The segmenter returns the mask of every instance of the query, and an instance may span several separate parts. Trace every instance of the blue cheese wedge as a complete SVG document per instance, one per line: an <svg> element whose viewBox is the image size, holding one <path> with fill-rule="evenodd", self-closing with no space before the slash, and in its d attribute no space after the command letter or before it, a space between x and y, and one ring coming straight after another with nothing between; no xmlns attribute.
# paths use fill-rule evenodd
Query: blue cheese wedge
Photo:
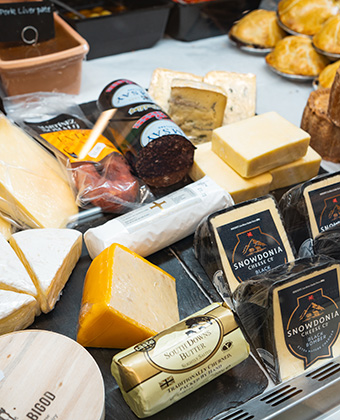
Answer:
<svg viewBox="0 0 340 420"><path fill-rule="evenodd" d="M38 293L37 297L42 310L45 314L53 309L58 299L60 294L71 274L81 254L82 246L82 234L78 231L71 229L59 229L48 228L44 229L29 229L14 233L10 239L10 244L20 259L29 274L36 288Z"/></svg>
<svg viewBox="0 0 340 420"><path fill-rule="evenodd" d="M254 116L256 109L256 78L255 74L249 73L242 73L222 71L209 71L203 78L203 82L217 86L223 89L228 99L227 105L225 111L223 125L228 124Z"/></svg>
<svg viewBox="0 0 340 420"><path fill-rule="evenodd" d="M0 335L3 334L8 333L26 328L33 323L36 316L40 314L40 308L38 302L33 296L23 293L19 293L8 290L0 290Z"/></svg>
<svg viewBox="0 0 340 420"><path fill-rule="evenodd" d="M227 96L220 87L201 82L182 79L173 79L171 85L171 91L169 101L169 114L172 119L184 132L189 139L195 144L206 142L211 140L212 130L222 125L227 101Z"/></svg>
<svg viewBox="0 0 340 420"><path fill-rule="evenodd" d="M271 271L255 277L241 284L233 294L234 307L247 334L273 379L277 383L288 380L312 369L317 369L320 365L330 361L340 355L340 313L339 309L340 301L340 267L338 261L323 257L314 257L310 258L302 258L275 268Z"/></svg>

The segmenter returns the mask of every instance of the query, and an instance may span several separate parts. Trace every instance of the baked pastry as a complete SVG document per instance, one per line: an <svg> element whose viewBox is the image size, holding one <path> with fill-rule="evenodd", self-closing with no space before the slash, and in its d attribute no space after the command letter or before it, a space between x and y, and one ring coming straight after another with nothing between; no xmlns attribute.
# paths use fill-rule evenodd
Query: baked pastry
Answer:
<svg viewBox="0 0 340 420"><path fill-rule="evenodd" d="M312 40L308 37L302 35L300 36L295 36L291 35L284 38L277 43L273 51L266 55L265 59L268 65L280 72L292 75L311 76L316 76L329 64L329 60L324 56L316 52L312 45Z"/></svg>
<svg viewBox="0 0 340 420"><path fill-rule="evenodd" d="M301 128L309 133L311 137L310 142L310 146L319 153L324 160L338 163L340 160L340 128L333 123L328 113L331 88L321 88L312 92L311 92L303 113L301 123Z"/></svg>
<svg viewBox="0 0 340 420"><path fill-rule="evenodd" d="M327 19L339 13L339 2L336 0L281 0L278 5L278 16L279 20L286 28L298 33L312 36L318 32Z"/></svg>
<svg viewBox="0 0 340 420"><path fill-rule="evenodd" d="M340 65L340 60L333 62L325 67L320 73L318 77L318 87L329 88L331 87L335 77L336 72Z"/></svg>
<svg viewBox="0 0 340 420"><path fill-rule="evenodd" d="M322 27L313 37L313 45L322 52L334 54L340 54L340 14L332 17L327 20Z"/></svg>
<svg viewBox="0 0 340 420"><path fill-rule="evenodd" d="M287 35L285 31L278 25L276 12L271 10L257 9L247 14L233 25L229 32L229 37L237 43L245 44L256 48L271 48L275 46L278 41Z"/></svg>

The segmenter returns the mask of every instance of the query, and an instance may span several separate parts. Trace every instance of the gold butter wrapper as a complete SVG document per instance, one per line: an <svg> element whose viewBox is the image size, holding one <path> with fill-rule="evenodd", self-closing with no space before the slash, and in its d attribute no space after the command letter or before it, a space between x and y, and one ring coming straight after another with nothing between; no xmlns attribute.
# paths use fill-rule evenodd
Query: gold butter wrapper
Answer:
<svg viewBox="0 0 340 420"><path fill-rule="evenodd" d="M115 355L111 365L111 371L119 386L125 400L135 414L140 418L148 417L164 409L212 380L243 361L249 356L249 346L235 320L233 313L225 303L214 303L186 318L160 333L138 344Z"/></svg>

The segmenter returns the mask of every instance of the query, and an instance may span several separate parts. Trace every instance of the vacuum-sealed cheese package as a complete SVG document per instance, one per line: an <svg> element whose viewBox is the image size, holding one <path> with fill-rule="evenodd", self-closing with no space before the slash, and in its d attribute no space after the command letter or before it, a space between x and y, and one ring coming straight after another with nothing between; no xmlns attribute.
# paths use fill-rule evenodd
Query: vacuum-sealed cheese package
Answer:
<svg viewBox="0 0 340 420"><path fill-rule="evenodd" d="M73 191L57 159L40 145L24 131L19 127L11 122L4 114L0 114L0 211L20 227L60 228L65 227L70 219L78 217L78 208Z"/></svg>
<svg viewBox="0 0 340 420"><path fill-rule="evenodd" d="M304 373L308 370L314 369L340 355L340 314L339 310L340 300L340 261L324 256L316 256L309 258L299 258L292 262L279 266L268 272L250 279L240 284L233 294L234 307L243 328L245 334L257 352L275 383L285 381Z"/></svg>
<svg viewBox="0 0 340 420"><path fill-rule="evenodd" d="M99 207L103 212L114 213L123 213L141 204L151 193L145 184L132 174L132 170L123 155L114 145L111 138L106 135L110 133L106 131L107 121L105 115L98 116L95 124L88 120L72 95L60 93L39 92L35 93L4 98L4 106L9 117L30 133L33 137L56 156L64 168L75 194L77 203L80 208Z"/></svg>
<svg viewBox="0 0 340 420"><path fill-rule="evenodd" d="M125 246L140 255L145 257L188 236L194 232L201 219L213 212L233 204L233 200L227 192L206 176L199 180L143 206L128 213L115 218L99 226L87 230L84 235L84 240L90 256L93 258L113 243L118 243Z"/></svg>
<svg viewBox="0 0 340 420"><path fill-rule="evenodd" d="M176 402L248 358L249 354L249 346L229 307L224 304L214 303L175 324L160 333L129 348L115 355L111 365L111 371L119 386L125 400L135 414L141 418L151 416Z"/></svg>

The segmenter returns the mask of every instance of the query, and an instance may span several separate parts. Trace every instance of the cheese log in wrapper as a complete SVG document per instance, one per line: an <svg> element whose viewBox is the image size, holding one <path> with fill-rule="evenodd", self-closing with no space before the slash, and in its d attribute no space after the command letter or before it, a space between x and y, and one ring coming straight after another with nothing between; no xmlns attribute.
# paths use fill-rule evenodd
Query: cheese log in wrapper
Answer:
<svg viewBox="0 0 340 420"><path fill-rule="evenodd" d="M0 114L0 153L1 157L0 172L0 210L20 224L27 225L31 227L51 227L58 228L65 227L70 217L78 214L78 210L72 190L62 171L59 163L53 156L39 145L20 128L9 122L6 117Z"/></svg>
<svg viewBox="0 0 340 420"><path fill-rule="evenodd" d="M314 238L320 233L339 223L340 221L340 172L336 172L331 174L326 174L320 175L302 184L297 185L286 192L279 201L279 205L285 222L286 229L293 241L296 248L298 250L305 240Z"/></svg>
<svg viewBox="0 0 340 420"><path fill-rule="evenodd" d="M19 293L8 290L0 290L0 335L11 332L23 329L27 327L33 323L36 316L40 314L40 310L38 302L33 296L23 293Z"/></svg>
<svg viewBox="0 0 340 420"><path fill-rule="evenodd" d="M249 356L249 347L235 319L232 311L225 305L214 303L165 330L159 334L115 355L111 365L111 371L116 380L127 403L135 414L141 418L150 416L164 409L212 380L243 361Z"/></svg>
<svg viewBox="0 0 340 420"><path fill-rule="evenodd" d="M212 150L223 160L242 176L246 178L252 177L268 171L274 168L294 161L303 157L307 152L310 139L310 135L275 112L268 112L256 116L221 127L214 129L212 137Z"/></svg>
<svg viewBox="0 0 340 420"><path fill-rule="evenodd" d="M231 196L207 176L200 180L184 187L151 203L146 204L135 210L111 220L100 226L88 229L85 233L84 238L89 254L93 258L113 243L119 243L140 255L145 257L178 241L193 233L203 217L213 212L233 204Z"/></svg>
<svg viewBox="0 0 340 420"><path fill-rule="evenodd" d="M262 275L254 277L239 285L233 294L234 307L246 334L254 346L275 383L287 380L304 373L308 370L314 369L340 355L340 341L339 337L340 325L340 297L339 293L340 283L340 267L338 261L327 257L299 258L293 262L280 266Z"/></svg>
<svg viewBox="0 0 340 420"><path fill-rule="evenodd" d="M196 230L193 244L196 257L214 284L215 278L222 270L229 297L240 283L247 280L251 277L272 269L277 266L293 260L295 258L294 251L284 228L283 221L276 200L270 195L247 201L211 214L201 221Z"/></svg>
<svg viewBox="0 0 340 420"><path fill-rule="evenodd" d="M164 271L128 249L118 244L113 244L93 260L87 273L84 286L79 322L77 341L84 346L94 347L125 348L147 338L168 327L179 320L175 279Z"/></svg>
<svg viewBox="0 0 340 420"><path fill-rule="evenodd" d="M30 276L38 292L38 300L42 310L45 314L53 309L63 289L80 257L82 248L82 236L81 232L71 229L59 229L47 228L45 229L28 229L14 233L10 239L10 244L22 262Z"/></svg>

